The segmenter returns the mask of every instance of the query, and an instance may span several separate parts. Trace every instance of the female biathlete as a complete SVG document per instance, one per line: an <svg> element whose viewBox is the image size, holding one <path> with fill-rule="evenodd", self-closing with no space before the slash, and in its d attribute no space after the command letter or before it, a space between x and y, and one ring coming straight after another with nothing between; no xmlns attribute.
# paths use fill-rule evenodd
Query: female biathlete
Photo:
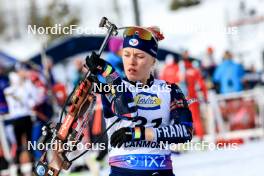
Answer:
<svg viewBox="0 0 264 176"><path fill-rule="evenodd" d="M157 58L158 45L158 41L164 38L157 28L147 28L134 26L125 28L123 36L124 37L122 53L123 64L126 78L122 80L115 71L111 64L101 59L94 52L90 56L86 58L86 65L93 74L104 77L112 88L110 92L103 92L102 96L104 116L106 119L107 127L120 118L108 132L110 148L109 155L109 162L111 169L110 176L174 176L173 172L171 156L171 151L163 144L180 143L184 143L192 140L192 116L185 98L182 92L177 85L173 84L169 85L165 81L155 79L151 73ZM122 85L122 89L117 88Z"/></svg>

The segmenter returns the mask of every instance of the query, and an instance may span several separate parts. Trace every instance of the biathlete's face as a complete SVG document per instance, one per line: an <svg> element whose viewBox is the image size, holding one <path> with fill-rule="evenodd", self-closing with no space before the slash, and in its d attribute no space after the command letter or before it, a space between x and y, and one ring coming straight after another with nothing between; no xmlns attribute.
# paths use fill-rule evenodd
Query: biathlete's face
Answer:
<svg viewBox="0 0 264 176"><path fill-rule="evenodd" d="M146 83L147 80L150 76L151 70L155 63L155 58L152 57L152 56L145 52L141 50L134 48L127 47L122 50L122 56L124 68L125 73L127 78L131 81L141 81L142 83Z"/></svg>

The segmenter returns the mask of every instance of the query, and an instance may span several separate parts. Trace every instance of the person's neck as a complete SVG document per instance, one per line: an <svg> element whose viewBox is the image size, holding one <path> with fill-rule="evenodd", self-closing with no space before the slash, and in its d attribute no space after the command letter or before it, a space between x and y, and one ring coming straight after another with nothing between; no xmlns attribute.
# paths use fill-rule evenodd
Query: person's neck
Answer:
<svg viewBox="0 0 264 176"><path fill-rule="evenodd" d="M149 75L149 76L141 80L137 80L141 83L142 83L143 86L146 85L150 84L151 85L153 80L153 76L151 75ZM137 81L128 80L127 78L128 82L129 81L133 84L135 84Z"/></svg>
<svg viewBox="0 0 264 176"><path fill-rule="evenodd" d="M150 79L150 74L149 76L139 81L144 85L146 85L149 79Z"/></svg>
<svg viewBox="0 0 264 176"><path fill-rule="evenodd" d="M147 83L147 79L143 79L145 80L140 80L140 84L141 83L144 85L148 84Z"/></svg>

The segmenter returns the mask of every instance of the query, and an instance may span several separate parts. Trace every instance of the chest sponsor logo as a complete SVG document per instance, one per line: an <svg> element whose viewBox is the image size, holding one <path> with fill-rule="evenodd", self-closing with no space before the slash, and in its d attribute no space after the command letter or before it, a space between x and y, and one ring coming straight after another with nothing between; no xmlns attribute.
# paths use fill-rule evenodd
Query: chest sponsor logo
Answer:
<svg viewBox="0 0 264 176"><path fill-rule="evenodd" d="M137 94L134 100L135 100L135 103L138 107L138 109L149 110L153 110L160 109L161 101L161 99L156 96L158 95L144 92L140 92L142 93Z"/></svg>

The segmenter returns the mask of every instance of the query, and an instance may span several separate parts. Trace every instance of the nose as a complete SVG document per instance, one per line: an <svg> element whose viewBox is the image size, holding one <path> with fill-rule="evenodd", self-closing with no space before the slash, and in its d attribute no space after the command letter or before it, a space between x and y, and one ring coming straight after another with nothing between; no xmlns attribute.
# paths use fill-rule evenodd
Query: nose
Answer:
<svg viewBox="0 0 264 176"><path fill-rule="evenodd" d="M134 55L130 55L132 56L129 58L129 65L135 66L136 64L137 66L137 61L135 56Z"/></svg>

